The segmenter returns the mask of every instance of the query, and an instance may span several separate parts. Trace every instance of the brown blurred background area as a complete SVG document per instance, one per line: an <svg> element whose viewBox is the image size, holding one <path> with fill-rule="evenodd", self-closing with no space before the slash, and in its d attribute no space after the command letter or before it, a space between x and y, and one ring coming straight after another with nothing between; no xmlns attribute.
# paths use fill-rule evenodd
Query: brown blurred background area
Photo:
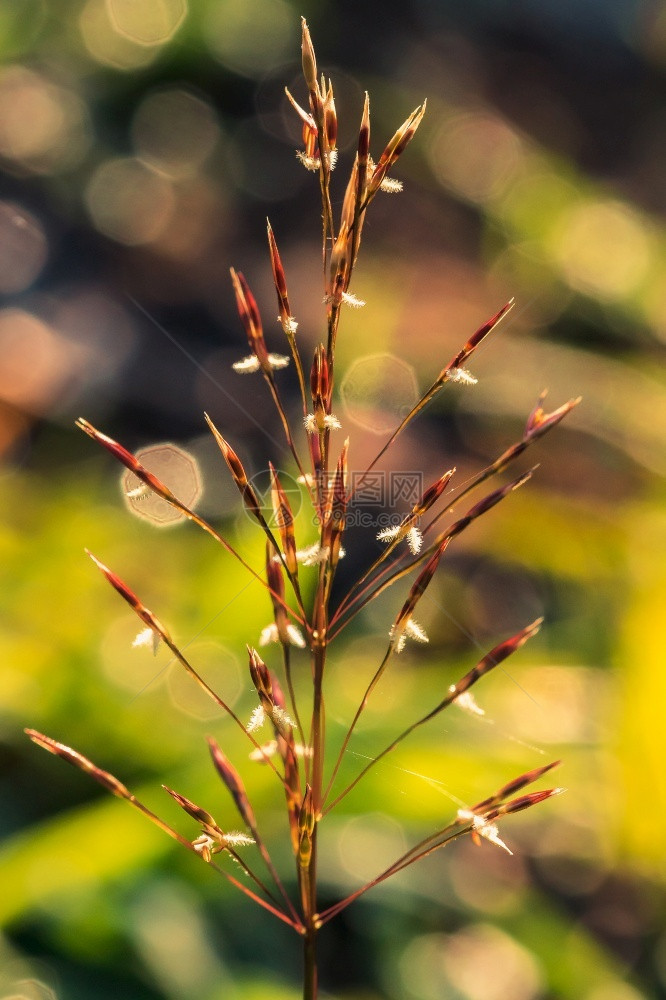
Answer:
<svg viewBox="0 0 666 1000"><path fill-rule="evenodd" d="M298 946L87 783L25 741L23 725L44 729L158 798L161 781L213 800L219 794L205 756L204 734L229 735L164 660L130 649L134 625L86 564L84 544L125 577L189 642L232 700L251 711L242 652L271 617L269 608L234 567L186 526L158 532L149 509L128 500L118 471L73 424L80 415L133 449L144 448L261 562L202 416L206 409L257 474L272 460L293 474L260 378L231 370L248 350L234 306L228 268L243 270L260 304L271 351L284 352L264 234L268 215L280 247L304 355L322 338L318 189L294 156L301 130L283 88L305 103L299 56L301 15L307 16L321 67L333 81L340 127L333 210L339 211L366 90L370 92L374 156L412 109L428 98L425 121L394 172L405 188L372 204L352 290L368 304L345 315L340 334L337 413L351 438L352 462L364 467L408 408L475 328L515 295L511 318L469 365L479 384L444 393L378 468L423 471L428 482L455 463L462 480L514 442L542 389L551 408L581 394L584 403L535 450L536 478L453 548L423 615L431 645L405 654L352 747L347 773L420 711L494 643L543 613L543 633L479 694L484 718L452 717L410 743L332 822L324 889L333 901L461 802L475 801L521 771L561 756L567 794L502 828L515 856L464 843L353 907L325 938L321 974L332 995L358 1000L655 1000L666 992L664 706L666 395L666 7L656 0L431 0L358 4L277 0L0 0L0 793L0 926L0 995L10 997L284 1000L298 996ZM344 637L330 709L341 733L403 596L375 604ZM343 580L350 580L378 551L373 531L353 528ZM281 820L263 774L254 789L280 845ZM295 414L299 405L293 372L277 373Z"/></svg>

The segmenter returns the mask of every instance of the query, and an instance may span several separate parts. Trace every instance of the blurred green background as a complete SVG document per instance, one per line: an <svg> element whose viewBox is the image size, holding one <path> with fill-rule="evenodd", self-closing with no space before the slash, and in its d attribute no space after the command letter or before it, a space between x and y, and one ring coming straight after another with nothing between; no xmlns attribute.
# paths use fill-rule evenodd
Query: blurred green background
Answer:
<svg viewBox="0 0 666 1000"><path fill-rule="evenodd" d="M543 613L542 633L477 690L483 719L449 711L402 746L326 822L322 896L330 905L454 814L523 771L560 757L567 794L500 826L514 855L462 841L365 897L322 934L322 983L327 995L358 1000L652 1000L666 993L664 707L666 392L663 359L666 336L666 8L657 0L417 0L366 4L239 0L0 0L0 574L0 924L0 995L28 1000L130 997L134 1000L292 1000L299 995L299 942L91 780L29 744L21 729L29 725L73 746L122 779L189 838L197 832L159 788L163 782L207 807L225 827L238 824L208 759L204 737L213 733L244 776L280 869L291 871L280 797L266 769L246 761L247 746L163 655L131 647L137 623L82 553L85 545L134 587L243 718L255 707L242 652L271 618L265 596L212 541L188 525L160 531L139 501L128 509L118 468L72 425L80 414L133 449L172 442L179 447L153 453L178 490L198 491L188 454L197 457L203 491L199 506L259 567L263 553L202 423L205 408L256 473L271 459L291 473L261 380L230 369L248 351L234 310L227 268L243 269L263 309L271 350L283 351L265 245L265 216L270 216L286 266L292 304L306 354L321 338L318 185L294 159L300 131L282 92L286 83L305 102L299 75L299 15L308 16L321 67L333 78L340 122L339 208L365 89L372 94L373 155L425 96L429 113L395 172L406 191L372 205L353 289L368 305L345 315L340 337L338 415L351 439L352 466L363 469L408 405L481 322L515 294L512 317L470 365L480 384L447 391L392 451L383 469L423 469L428 482L455 463L461 482L519 437L525 418L543 387L553 408L581 393L584 404L527 455L521 469L539 461L537 476L453 544L419 612L431 645L407 648L380 686L344 761L348 778L498 641ZM355 620L331 657L328 703L330 745L338 745L405 594L398 586ZM373 529L352 530L342 576L348 583L378 552ZM307 683L307 663L296 653L296 673ZM303 509L303 543L315 540ZM293 393L292 371L279 382Z"/></svg>

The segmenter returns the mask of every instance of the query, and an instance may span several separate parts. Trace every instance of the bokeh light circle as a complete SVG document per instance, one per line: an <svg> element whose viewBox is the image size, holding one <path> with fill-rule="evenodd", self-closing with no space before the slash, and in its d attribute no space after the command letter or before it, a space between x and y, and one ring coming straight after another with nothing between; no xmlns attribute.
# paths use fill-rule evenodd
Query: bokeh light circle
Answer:
<svg viewBox="0 0 666 1000"><path fill-rule="evenodd" d="M403 829L395 819L385 813L372 812L350 818L345 824L340 835L338 845L339 860L344 869L354 880L363 881L371 879L381 870L390 866L392 862L404 852L406 845Z"/></svg>
<svg viewBox="0 0 666 1000"><path fill-rule="evenodd" d="M187 0L123 0L106 0L106 5L111 23L117 32L137 44L148 46L162 45L171 39L184 20L188 10Z"/></svg>
<svg viewBox="0 0 666 1000"><path fill-rule="evenodd" d="M151 695L157 692L166 680L166 668L172 657L167 647L161 642L154 653L151 644L133 646L137 636L142 630L142 624L136 617L123 614L108 626L101 641L99 650L101 668L104 674L116 687L133 694L145 693Z"/></svg>
<svg viewBox="0 0 666 1000"><path fill-rule="evenodd" d="M260 77L291 57L298 31L292 8L281 0L245 0L241 3L215 1L209 4L204 24L205 39L212 53L226 66L235 72L251 78Z"/></svg>
<svg viewBox="0 0 666 1000"><path fill-rule="evenodd" d="M20 65L13 65L0 69L0 155L34 173L49 173L75 166L86 152L91 140L87 109L80 97L75 93L50 81L40 74Z"/></svg>
<svg viewBox="0 0 666 1000"><path fill-rule="evenodd" d="M171 443L165 443L147 447L139 450L135 453L138 460L147 470L155 475L183 503L191 509L201 496L202 484L198 464L195 458L182 448ZM183 521L186 517L143 484L134 473L127 470L122 477L121 484L125 501L131 512L159 527L173 526Z"/></svg>
<svg viewBox="0 0 666 1000"><path fill-rule="evenodd" d="M14 981L12 985L16 989L16 993L3 995L2 1000L58 1000L56 992L46 983L36 978L26 978L18 981Z"/></svg>
<svg viewBox="0 0 666 1000"><path fill-rule="evenodd" d="M501 198L522 172L525 154L520 138L506 122L489 112L465 114L445 122L435 135L429 150L429 160L434 173L441 184L474 203L486 203Z"/></svg>
<svg viewBox="0 0 666 1000"><path fill-rule="evenodd" d="M386 433L394 429L419 399L419 390L415 370L410 364L390 353L379 353L358 358L348 369L341 383L340 392L345 418L365 430L379 434Z"/></svg>
<svg viewBox="0 0 666 1000"><path fill-rule="evenodd" d="M118 242L128 245L141 245L157 239L169 222L174 209L175 197L171 183L165 178L157 175L134 157L122 157L105 161L94 173L85 191L85 198L89 212L96 227L100 232Z"/></svg>
<svg viewBox="0 0 666 1000"><path fill-rule="evenodd" d="M653 257L653 236L637 213L621 202L610 201L587 201L577 205L563 215L553 239L554 253L570 286L579 290L610 301L623 298L634 291L644 279Z"/></svg>
<svg viewBox="0 0 666 1000"><path fill-rule="evenodd" d="M155 59L160 51L158 47L146 47L119 33L111 21L106 0L88 0L79 16L79 28L85 47L92 58L103 65L122 70L128 70L147 65Z"/></svg>
<svg viewBox="0 0 666 1000"><path fill-rule="evenodd" d="M46 413L71 375L76 359L76 350L48 324L33 314L19 308L8 308L0 311L0 354L2 361L0 368L0 399L30 413L39 414Z"/></svg>
<svg viewBox="0 0 666 1000"><path fill-rule="evenodd" d="M542 995L543 977L534 957L512 937L492 925L480 923L469 925L452 935L428 934L413 939L403 953L400 964L401 977L405 984L412 982L410 996L415 991L420 1000L437 1000L450 993L465 1000L534 1000ZM443 983L449 988L443 993Z"/></svg>
<svg viewBox="0 0 666 1000"><path fill-rule="evenodd" d="M237 658L233 652L221 644L213 641L204 641L188 646L187 656L199 675L229 706L233 706L244 690L244 674ZM224 710L204 692L180 664L173 662L167 674L167 688L172 702L179 710L193 718L205 721L225 716Z"/></svg>
<svg viewBox="0 0 666 1000"><path fill-rule="evenodd" d="M146 165L172 178L181 178L194 175L211 153L220 135L220 129L213 109L208 102L182 88L169 88L150 93L143 100L136 111L132 124L132 135L137 154Z"/></svg>
<svg viewBox="0 0 666 1000"><path fill-rule="evenodd" d="M0 201L0 293L5 294L21 292L28 288L39 275L46 261L48 248L44 229L34 216L13 202Z"/></svg>

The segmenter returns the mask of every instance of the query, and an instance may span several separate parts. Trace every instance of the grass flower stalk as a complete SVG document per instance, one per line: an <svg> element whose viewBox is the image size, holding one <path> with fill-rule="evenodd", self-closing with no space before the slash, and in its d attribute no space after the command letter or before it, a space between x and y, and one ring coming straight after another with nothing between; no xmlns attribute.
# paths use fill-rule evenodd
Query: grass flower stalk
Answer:
<svg viewBox="0 0 666 1000"><path fill-rule="evenodd" d="M122 579L94 556L92 561L140 620L146 640L165 644L192 680L245 733L252 760L268 766L284 798L293 862L292 875L277 871L241 775L213 736L207 741L213 766L228 793L245 830L229 830L188 797L168 787L166 791L199 830L193 838L180 833L140 803L121 781L72 748L33 730L25 730L35 744L82 770L114 795L124 800L270 914L292 928L303 940L303 1000L316 1000L318 993L317 941L320 929L359 897L401 871L464 836L511 851L498 832L497 822L548 800L562 789L523 790L546 775L559 761L525 772L475 805L460 810L349 895L320 912L318 878L321 829L331 811L367 777L368 773L411 735L450 707L537 633L540 618L499 643L443 693L437 705L418 719L396 727L398 734L345 785L339 787L340 767L373 692L410 639L427 644L428 636L414 614L455 539L530 480L535 470L523 471L488 492L454 519L451 513L486 482L503 474L534 442L558 425L580 401L574 398L546 414L543 392L528 418L523 435L488 466L460 485L455 483L455 468L441 473L395 527L378 533L377 553L344 595L334 600L334 585L355 489L440 391L472 384L475 378L464 366L511 311L511 299L469 337L388 438L351 489L349 467L350 441L333 436L341 424L333 411L337 348L345 305L361 305L350 289L359 257L366 214L377 195L399 192L402 183L390 175L415 135L427 109L425 101L412 111L384 146L376 162L372 159L370 101L365 94L353 161L342 200L332 196L338 122L332 81L320 77L308 25L302 20L302 64L308 105L304 108L287 92L302 126L303 148L297 155L303 165L317 174L321 196L322 331L310 365L304 355L275 233L268 222L268 248L286 354L274 353L267 344L259 306L242 272L231 269L232 289L251 353L233 366L240 375L261 374L271 397L287 450L311 503L318 536L314 544L298 537L295 516L279 470L279 455L269 466L272 516L268 515L237 452L206 413L205 418L251 519L265 540L265 566L255 568L217 529L179 499L127 449L82 419L76 424L138 478L143 485L208 534L268 592L274 618L262 633L262 643L275 643L280 651L263 656L248 644L249 675L258 701L248 725L201 676L157 617ZM393 621L386 624L388 643L378 666L369 668L365 692L340 741L327 740L326 696L330 646L364 608L388 588L403 584L403 601ZM303 417L293 426L278 383L291 362ZM273 738L263 744L253 735L262 723L268 723ZM243 872L244 882L224 869L227 854ZM301 578L308 571L315 581L306 587ZM332 207L342 204L337 225ZM251 858L259 852L261 873Z"/></svg>

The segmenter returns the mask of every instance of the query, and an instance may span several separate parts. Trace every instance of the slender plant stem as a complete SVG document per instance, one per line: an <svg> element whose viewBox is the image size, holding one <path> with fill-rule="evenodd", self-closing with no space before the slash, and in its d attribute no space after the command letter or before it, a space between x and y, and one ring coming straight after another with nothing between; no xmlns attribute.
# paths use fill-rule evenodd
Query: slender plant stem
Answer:
<svg viewBox="0 0 666 1000"><path fill-rule="evenodd" d="M350 591L341 599L340 603L331 618L331 625L335 625L346 609L353 601L359 597L363 596L366 591L365 585L374 572L393 554L400 541L394 538L386 547L375 560L367 570L365 570L355 583ZM368 586L371 587L374 580L371 580Z"/></svg>
<svg viewBox="0 0 666 1000"><path fill-rule="evenodd" d="M335 347L340 315L340 304L333 303L330 310L328 326L327 358L330 370L330 384L332 390L333 382L333 375L335 355Z"/></svg>
<svg viewBox="0 0 666 1000"><path fill-rule="evenodd" d="M282 643L283 659L285 674L290 700L291 707L294 716L294 720L303 740L305 739L305 735L299 714L291 667L291 649L288 643ZM306 759L306 777L307 775L307 757Z"/></svg>
<svg viewBox="0 0 666 1000"><path fill-rule="evenodd" d="M298 468L300 474L305 480L305 471L295 446L287 415L283 405L275 382L272 377L265 376L267 382L275 405L281 420L286 440Z"/></svg>
<svg viewBox="0 0 666 1000"><path fill-rule="evenodd" d="M304 936L304 958L303 967L304 971L303 984L303 1000L316 1000L318 993L318 978L317 955L316 949L317 943L317 928L314 927L307 930Z"/></svg>
<svg viewBox="0 0 666 1000"><path fill-rule="evenodd" d="M267 897L277 908L280 905L278 901L262 880L258 877L239 854L231 847L227 846L227 850L229 854L235 861L243 871Z"/></svg>
<svg viewBox="0 0 666 1000"><path fill-rule="evenodd" d="M449 843L470 831L470 824L456 830L451 835L442 840L438 839L453 828L451 823L449 826L439 831L411 849L378 876L373 879L344 899L333 905L321 914L320 921L322 926L339 914L343 910L362 895L405 868L427 856L435 850L445 846ZM426 844L430 846L423 850ZM437 843L433 843L436 839Z"/></svg>
<svg viewBox="0 0 666 1000"><path fill-rule="evenodd" d="M303 412L304 418L308 411L308 407L305 377L302 361L295 337L293 334L287 335L298 379L301 397Z"/></svg>
<svg viewBox="0 0 666 1000"><path fill-rule="evenodd" d="M292 916L297 923L300 923L300 919L279 875L275 867L265 844L259 834L255 824L250 824L250 829L264 861L276 885Z"/></svg>
<svg viewBox="0 0 666 1000"><path fill-rule="evenodd" d="M261 574L252 568L234 548L206 521L188 508L183 506L178 508L190 519L210 535L232 555L236 558L245 569L268 590L271 595L284 609L290 615L300 624L304 624L304 619L288 605L280 595L273 590Z"/></svg>
<svg viewBox="0 0 666 1000"><path fill-rule="evenodd" d="M278 908L258 895L223 869L213 861L208 861L207 864L226 879L232 885L269 912L297 930L300 930L301 925ZM161 819L131 793L123 797L136 809L158 827L183 846L199 857L201 856L190 842Z"/></svg>
<svg viewBox="0 0 666 1000"><path fill-rule="evenodd" d="M110 793L125 800L171 838L204 861L243 894L298 933L303 939L303 1000L318 1000L318 935L321 927L370 889L463 835L482 836L504 848L493 819L526 809L563 789L550 789L513 797L554 765L531 769L470 809L460 809L453 820L406 851L379 874L321 913L318 908L318 862L320 823L372 769L409 736L445 709L539 630L540 619L496 646L456 683L447 687L437 705L394 738L338 793L336 783L357 725L394 652L400 652L406 634L422 638L411 614L432 579L449 541L529 479L534 469L489 494L437 533L433 528L479 485L501 472L578 403L573 399L550 414L543 413L543 392L529 417L522 437L492 463L444 497L453 469L432 484L395 529L378 537L389 542L331 611L331 596L351 499L393 444L448 383L476 381L461 366L512 307L513 299L473 334L397 426L347 493L348 439L337 456L330 428L339 425L332 414L336 344L343 304L360 304L349 294L368 206L380 189L397 191L402 185L386 175L411 140L423 116L425 101L410 114L374 164L370 154L370 111L366 93L354 164L341 205L337 230L331 195L331 173L336 159L337 115L331 82L319 76L307 22L302 18L302 65L310 103L308 112L287 93L302 122L305 151L298 156L308 168L317 169L321 200L324 325L309 379L295 337L297 325L291 314L284 271L269 222L268 239L281 323L297 371L304 421L293 412L293 429L272 370L289 362L267 352L259 308L242 274L231 271L238 308L253 354L236 368L242 371L262 370L289 450L310 497L319 527L319 552L310 562L319 564L312 606L308 589L305 606L299 581L296 530L291 505L271 463L271 489L278 530L266 516L238 456L206 416L245 504L267 538L265 578L205 519L184 504L132 454L81 418L76 424L117 458L145 486L212 537L270 592L282 653L288 701L266 663L250 648L250 671L264 714L272 720L277 766L234 711L199 674L153 614L126 584L93 556L93 561L146 627L147 637L162 641L203 692L233 720L255 749L252 758L264 760L283 787L298 888L290 897L257 830L256 818L242 779L213 738L208 738L214 764L260 852L259 876L234 848L250 839L226 833L206 810L164 786L184 811L202 827L202 834L191 842L148 809L119 780L76 751L31 729L26 731L36 744L89 774ZM418 574L390 631L390 641L344 734L330 774L326 754L326 711L324 681L329 644L368 603L416 569ZM306 692L294 677L288 637L292 620L304 627L310 658L305 673ZM230 874L211 857L226 852L249 884ZM412 532L426 515L430 520L421 533L437 537L421 552L421 534ZM292 587L294 608L285 599L283 570ZM306 745L302 763L297 752L294 730ZM397 547L407 537L412 556ZM302 450L305 430L310 462ZM432 513L441 497L445 498L439 513ZM305 474L301 453L312 474Z"/></svg>
<svg viewBox="0 0 666 1000"><path fill-rule="evenodd" d="M319 927L317 908L317 859L318 829L322 800L323 774L325 744L323 684L327 644L326 633L325 579L321 575L315 606L314 620L317 626L313 631L313 708L311 734L312 758L311 783L314 824L311 832L310 855L306 870L299 867L306 932L304 944L304 1000L317 1000L317 978L316 939Z"/></svg>
<svg viewBox="0 0 666 1000"><path fill-rule="evenodd" d="M457 692L451 694L445 699L433 710L409 726L363 768L357 776L335 799L325 810L325 814L332 810L358 783L369 771L374 766L389 753L395 749L400 743L416 729L431 719L455 700ZM380 672L383 668L387 660L392 647L390 647L382 666L373 679L369 688L368 693L379 678Z"/></svg>
<svg viewBox="0 0 666 1000"><path fill-rule="evenodd" d="M345 736L324 795L322 803L324 805L329 795L353 732L371 694L382 675L387 664L393 648L392 644L390 644L384 657L368 686Z"/></svg>
<svg viewBox="0 0 666 1000"><path fill-rule="evenodd" d="M312 748L313 752L312 767L312 783L313 805L317 817L321 807L323 782L324 748L324 706L322 689L326 647L324 639L323 644L315 646L315 668L312 731Z"/></svg>

